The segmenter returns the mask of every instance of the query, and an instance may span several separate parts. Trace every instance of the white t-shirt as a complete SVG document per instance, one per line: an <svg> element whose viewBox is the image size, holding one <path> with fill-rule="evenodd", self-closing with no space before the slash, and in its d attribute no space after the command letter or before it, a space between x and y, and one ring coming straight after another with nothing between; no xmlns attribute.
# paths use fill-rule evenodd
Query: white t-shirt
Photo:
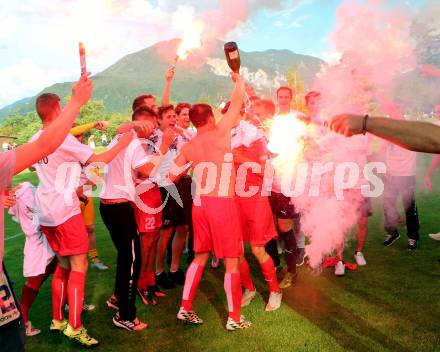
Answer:
<svg viewBox="0 0 440 352"><path fill-rule="evenodd" d="M41 233L35 206L35 186L25 181L15 193L16 199L16 204L9 209L9 214L13 216L14 220L18 222L25 236L23 272L23 277L31 277L40 275L45 273L47 265L51 262L55 255L47 241L46 237Z"/></svg>
<svg viewBox="0 0 440 352"><path fill-rule="evenodd" d="M56 151L47 157L44 158L34 165L36 169L40 182L36 192L36 207L41 225L52 227L57 226L65 222L72 217L80 213L80 207L78 198L76 194L76 187L78 186L81 168L91 157L94 153L92 149L81 143L72 135L68 135L64 141ZM31 139L31 142L37 139L43 131L39 130Z"/></svg>
<svg viewBox="0 0 440 352"><path fill-rule="evenodd" d="M249 147L253 143L258 140L264 137L264 132L258 128L254 125L241 119L239 124L231 130L231 149L237 148L241 146Z"/></svg>
<svg viewBox="0 0 440 352"><path fill-rule="evenodd" d="M167 152L162 159L158 169L151 179L160 186L166 186L166 177L168 173L173 165L173 163L183 146L191 140L195 135L193 131L189 129L184 131L183 135L178 135L170 146ZM163 133L161 129L157 129L153 135L149 139L155 146L157 152L161 146Z"/></svg>
<svg viewBox="0 0 440 352"><path fill-rule="evenodd" d="M386 148L386 155L387 175L392 176L415 176L416 174L417 153L403 148L391 143L387 143Z"/></svg>
<svg viewBox="0 0 440 352"><path fill-rule="evenodd" d="M335 141L333 154L336 168L340 163L345 162L355 163L359 170L359 176L357 184L352 188L357 189L361 189L362 186L368 184L368 182L364 175L364 171L368 161L367 158L370 153L370 144L371 140L369 135L357 135L350 138L346 138L342 136L337 135L338 141Z"/></svg>
<svg viewBox="0 0 440 352"><path fill-rule="evenodd" d="M125 199L129 201L135 201L135 196L134 170L148 163L151 159L151 155L148 155L144 146L145 141L137 138L132 140L129 146L122 150L106 167L104 171L105 177L104 176L105 181L101 193L100 198L108 200L117 199ZM110 149L116 145L122 135L117 135L109 145L107 149Z"/></svg>

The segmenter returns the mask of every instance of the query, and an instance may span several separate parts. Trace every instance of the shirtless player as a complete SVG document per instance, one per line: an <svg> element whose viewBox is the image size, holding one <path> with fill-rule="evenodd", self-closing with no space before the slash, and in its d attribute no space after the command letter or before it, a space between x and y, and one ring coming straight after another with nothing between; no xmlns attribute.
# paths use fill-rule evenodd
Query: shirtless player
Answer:
<svg viewBox="0 0 440 352"><path fill-rule="evenodd" d="M197 129L197 136L183 147L175 162L175 170L171 170L169 176L171 181L176 182L179 175L184 173L182 167L190 163L193 169L196 182L196 194L193 209L194 243L195 258L187 270L183 293L182 303L176 318L195 324L204 323L193 310L193 301L205 266L212 250L218 258L223 258L226 269L224 280L224 287L227 297L229 316L226 326L227 330L245 329L251 326L250 322L240 315L242 293L239 266L239 259L243 254L243 245L240 222L237 205L235 201L235 172L232 164L231 141L231 129L237 124L244 94L244 81L237 75L235 88L232 95L230 108L217 125L211 107L205 104L195 104L190 111L190 117L191 121ZM205 177L205 168L208 172Z"/></svg>

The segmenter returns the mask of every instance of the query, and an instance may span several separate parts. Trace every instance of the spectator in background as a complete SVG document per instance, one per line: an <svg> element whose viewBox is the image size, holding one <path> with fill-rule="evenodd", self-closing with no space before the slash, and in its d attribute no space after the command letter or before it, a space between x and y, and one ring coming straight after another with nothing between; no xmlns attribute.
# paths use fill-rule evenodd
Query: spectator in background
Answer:
<svg viewBox="0 0 440 352"><path fill-rule="evenodd" d="M93 150L97 149L96 148L95 140L94 139L94 135L91 135L88 139L88 146Z"/></svg>
<svg viewBox="0 0 440 352"><path fill-rule="evenodd" d="M102 146L107 146L108 142L107 141L107 137L105 133L103 133L101 137L101 142Z"/></svg>

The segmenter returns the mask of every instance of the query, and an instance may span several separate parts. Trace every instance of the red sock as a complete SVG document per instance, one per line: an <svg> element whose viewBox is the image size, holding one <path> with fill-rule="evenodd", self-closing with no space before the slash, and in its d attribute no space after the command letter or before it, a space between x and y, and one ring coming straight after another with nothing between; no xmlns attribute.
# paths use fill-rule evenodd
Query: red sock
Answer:
<svg viewBox="0 0 440 352"><path fill-rule="evenodd" d="M148 271L146 275L146 280L147 286L152 286L156 285L155 275L154 271Z"/></svg>
<svg viewBox="0 0 440 352"><path fill-rule="evenodd" d="M38 290L35 290L25 284L22 289L22 293L21 302L20 302L24 320L27 323L29 320L28 316L28 312L32 304L35 300L38 294Z"/></svg>
<svg viewBox="0 0 440 352"><path fill-rule="evenodd" d="M143 290L147 288L148 284L148 273L145 271L141 271L139 275L138 281L137 283L137 287L139 290Z"/></svg>
<svg viewBox="0 0 440 352"><path fill-rule="evenodd" d="M280 292L280 290L276 274L276 271L271 257L268 257L268 258L264 263L260 264L261 269L265 280L267 283L270 292Z"/></svg>
<svg viewBox="0 0 440 352"><path fill-rule="evenodd" d="M52 297L53 315L53 319L58 321L64 320L64 309L67 299L67 284L70 272L70 270L57 265L52 280Z"/></svg>
<svg viewBox="0 0 440 352"><path fill-rule="evenodd" d="M255 288L252 281L250 274L250 269L248 263L246 259L244 259L240 265L240 268L241 282L244 288L250 291L255 291Z"/></svg>
<svg viewBox="0 0 440 352"><path fill-rule="evenodd" d="M83 307L84 299L84 291L86 274L81 272L75 271L71 271L68 282L67 289L68 293L69 315L69 323L73 329L77 329L82 326L81 319L81 315Z"/></svg>
<svg viewBox="0 0 440 352"><path fill-rule="evenodd" d="M197 290L199 284L205 267L194 262L193 261L187 270L185 281L182 298L182 306L185 310L190 311L192 310L193 301L195 297Z"/></svg>
<svg viewBox="0 0 440 352"><path fill-rule="evenodd" d="M240 273L225 273L224 282L224 287L226 294L227 298L229 315L235 322L239 322L241 319L240 311L241 309L242 291L241 286Z"/></svg>

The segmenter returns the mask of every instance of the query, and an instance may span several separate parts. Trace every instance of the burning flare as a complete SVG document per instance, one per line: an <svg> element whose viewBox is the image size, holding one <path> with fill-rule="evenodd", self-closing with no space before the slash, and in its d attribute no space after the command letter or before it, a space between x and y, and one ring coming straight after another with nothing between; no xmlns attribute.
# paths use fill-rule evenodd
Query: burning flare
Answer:
<svg viewBox="0 0 440 352"><path fill-rule="evenodd" d="M302 159L304 148L304 141L303 137L306 135L307 125L303 122L294 114L289 114L287 115L278 115L272 120L268 120L269 124L269 139L268 148L270 152L277 155L273 160L273 165L278 175L285 177L291 177L298 162Z"/></svg>
<svg viewBox="0 0 440 352"><path fill-rule="evenodd" d="M184 34L181 42L178 48L177 53L176 60L185 60L189 55L191 51L202 46L202 42L201 40L203 31L205 27L205 23L200 20L193 21Z"/></svg>

